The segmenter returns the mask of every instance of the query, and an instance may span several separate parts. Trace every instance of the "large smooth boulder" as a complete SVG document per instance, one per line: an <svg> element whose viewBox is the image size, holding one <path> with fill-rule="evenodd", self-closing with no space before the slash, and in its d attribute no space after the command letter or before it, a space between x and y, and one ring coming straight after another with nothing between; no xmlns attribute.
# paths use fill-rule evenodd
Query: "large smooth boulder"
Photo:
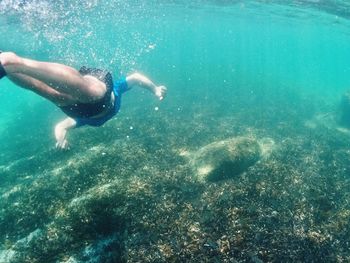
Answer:
<svg viewBox="0 0 350 263"><path fill-rule="evenodd" d="M263 150L256 139L245 137L236 137L211 143L201 148L198 151L187 154L190 160L190 163L196 175L200 180L209 181L216 181L224 179L232 178L242 173L257 162L262 157Z"/></svg>

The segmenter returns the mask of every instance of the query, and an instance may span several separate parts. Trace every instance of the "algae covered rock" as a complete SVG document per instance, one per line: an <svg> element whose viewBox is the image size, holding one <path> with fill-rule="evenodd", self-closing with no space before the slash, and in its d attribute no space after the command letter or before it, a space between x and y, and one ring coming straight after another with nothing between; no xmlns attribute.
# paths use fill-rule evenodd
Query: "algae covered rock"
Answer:
<svg viewBox="0 0 350 263"><path fill-rule="evenodd" d="M340 104L340 120L339 120L341 125L346 127L349 128L350 128L350 91L347 91L342 97Z"/></svg>
<svg viewBox="0 0 350 263"><path fill-rule="evenodd" d="M200 180L211 181L216 181L231 178L242 173L257 162L262 157L262 149L258 141L252 138L242 137L237 137L225 140L217 141L204 146L195 152L187 154L190 160L190 163L196 175Z"/></svg>

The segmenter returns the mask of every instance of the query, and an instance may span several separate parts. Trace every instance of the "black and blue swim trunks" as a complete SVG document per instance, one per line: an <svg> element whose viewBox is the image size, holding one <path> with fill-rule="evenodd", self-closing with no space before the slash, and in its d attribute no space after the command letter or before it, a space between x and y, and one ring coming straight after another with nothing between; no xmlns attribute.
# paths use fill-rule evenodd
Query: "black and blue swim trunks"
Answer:
<svg viewBox="0 0 350 263"><path fill-rule="evenodd" d="M86 125L98 127L103 125L106 122L112 118L119 112L121 104L121 96L124 92L128 90L128 87L125 76L117 81L116 82L113 86L113 91L115 98L112 107L108 113L102 117L96 118L74 118L76 122L76 127L80 127Z"/></svg>
<svg viewBox="0 0 350 263"><path fill-rule="evenodd" d="M64 106L60 106L61 110L76 121L76 127L80 127L86 125L98 127L102 125L109 120L115 116L118 112L120 108L121 102L121 96L124 92L128 90L128 87L125 76L121 78L113 84L112 74L107 71L101 70L99 69L82 67L79 71L81 75L90 75L95 77L101 81L105 83L107 90L105 96L97 102L89 103L77 103L72 105ZM101 117L93 117L105 111L108 112ZM111 98L114 93L114 102Z"/></svg>

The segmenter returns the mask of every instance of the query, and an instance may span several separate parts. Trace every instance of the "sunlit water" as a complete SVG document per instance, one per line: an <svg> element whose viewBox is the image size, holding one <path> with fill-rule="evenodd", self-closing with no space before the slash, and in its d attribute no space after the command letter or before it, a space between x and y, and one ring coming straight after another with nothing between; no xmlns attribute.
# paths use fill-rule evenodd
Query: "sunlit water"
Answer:
<svg viewBox="0 0 350 263"><path fill-rule="evenodd" d="M40 60L56 61L78 67L85 65L107 68L118 76L120 72L124 74L138 70L146 73L159 82L167 83L173 96L189 96L200 93L224 92L225 96L233 97L237 89L248 89L262 91L266 89L279 91L282 86L302 92L308 92L336 97L349 86L350 81L348 77L350 70L348 63L350 52L347 46L349 42L348 22L345 3L336 10L336 4L325 5L319 1L305 1L293 6L255 1L242 2L238 1L227 1L222 4L212 1L196 2L188 4L177 1L170 3L163 1L66 1L17 1L3 0L0 4L1 49L14 51L21 55ZM9 87L9 84L2 82L2 87L1 106L8 110L7 102L13 105L13 101L29 100L38 101L27 92ZM9 111L2 110L1 115Z"/></svg>

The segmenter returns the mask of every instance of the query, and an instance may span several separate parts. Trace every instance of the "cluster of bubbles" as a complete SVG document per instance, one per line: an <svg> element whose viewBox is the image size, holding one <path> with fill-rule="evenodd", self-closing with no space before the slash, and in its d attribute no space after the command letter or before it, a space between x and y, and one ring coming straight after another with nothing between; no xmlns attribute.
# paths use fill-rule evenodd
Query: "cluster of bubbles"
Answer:
<svg viewBox="0 0 350 263"><path fill-rule="evenodd" d="M27 56L32 56L43 59L48 59L66 63L75 66L86 65L107 68L115 68L131 70L137 68L140 58L145 54L150 51L150 47L156 47L160 37L146 29L145 22L156 27L158 17L154 9L144 1L138 1L116 0L112 1L92 0L59 0L55 1L45 0L0 0L0 33L9 37L0 41L0 49L15 51Z"/></svg>

